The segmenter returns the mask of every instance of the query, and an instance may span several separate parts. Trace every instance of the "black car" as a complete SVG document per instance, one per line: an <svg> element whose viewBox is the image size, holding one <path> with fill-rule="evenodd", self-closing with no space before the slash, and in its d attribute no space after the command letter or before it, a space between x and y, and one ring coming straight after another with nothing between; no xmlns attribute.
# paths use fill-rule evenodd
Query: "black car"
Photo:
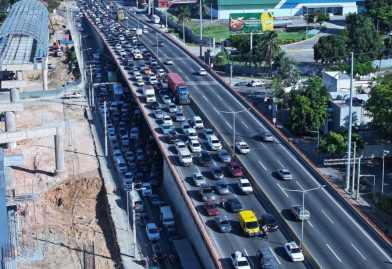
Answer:
<svg viewBox="0 0 392 269"><path fill-rule="evenodd" d="M171 130L168 134L168 142L171 144L173 144L179 141L179 138L176 131L175 130Z"/></svg>
<svg viewBox="0 0 392 269"><path fill-rule="evenodd" d="M203 166L208 166L213 164L213 161L211 155L207 152L209 151L203 150L202 150L199 158L200 164Z"/></svg>
<svg viewBox="0 0 392 269"><path fill-rule="evenodd" d="M278 267L278 266L275 260L272 255L271 250L267 248L261 248L263 249L259 249L256 254L256 259L258 266L258 268L269 269L277 269Z"/></svg>
<svg viewBox="0 0 392 269"><path fill-rule="evenodd" d="M151 103L150 107L152 110L156 110L156 109L160 108L160 104L158 102L154 102L152 103Z"/></svg>
<svg viewBox="0 0 392 269"><path fill-rule="evenodd" d="M239 200L234 196L227 198L224 203L224 207L225 209L234 213L236 213L240 212L243 208L243 207Z"/></svg>
<svg viewBox="0 0 392 269"><path fill-rule="evenodd" d="M273 215L268 213L263 215L262 216L260 220L260 224L261 226L265 225L267 226L269 231L275 231L279 228L278 223Z"/></svg>
<svg viewBox="0 0 392 269"><path fill-rule="evenodd" d="M166 258L166 255L159 243L155 243L154 245L153 243L152 251L153 249L153 254L157 256L158 258L158 259L162 260Z"/></svg>

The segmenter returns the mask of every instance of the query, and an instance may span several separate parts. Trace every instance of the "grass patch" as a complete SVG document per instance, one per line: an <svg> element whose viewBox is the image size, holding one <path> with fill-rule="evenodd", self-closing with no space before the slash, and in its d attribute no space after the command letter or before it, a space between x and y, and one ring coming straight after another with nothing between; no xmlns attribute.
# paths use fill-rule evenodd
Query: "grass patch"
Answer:
<svg viewBox="0 0 392 269"><path fill-rule="evenodd" d="M295 42L300 41L304 39L305 39L305 33L304 31L300 31L298 32L277 32L277 36L278 40L284 41L287 40L294 40Z"/></svg>

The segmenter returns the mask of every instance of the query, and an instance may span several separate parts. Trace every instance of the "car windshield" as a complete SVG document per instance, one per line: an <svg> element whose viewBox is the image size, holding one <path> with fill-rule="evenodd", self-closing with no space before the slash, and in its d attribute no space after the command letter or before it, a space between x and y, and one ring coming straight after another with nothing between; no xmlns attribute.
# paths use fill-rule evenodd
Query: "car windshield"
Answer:
<svg viewBox="0 0 392 269"><path fill-rule="evenodd" d="M210 209L215 209L216 208L216 204L214 203L210 203L212 204L207 204L207 208Z"/></svg>
<svg viewBox="0 0 392 269"><path fill-rule="evenodd" d="M288 171L283 171L282 173L285 175L289 175L292 174Z"/></svg>
<svg viewBox="0 0 392 269"><path fill-rule="evenodd" d="M238 261L237 266L238 268L243 267L245 267L249 266L248 262L246 261Z"/></svg>
<svg viewBox="0 0 392 269"><path fill-rule="evenodd" d="M264 260L264 266L274 265L274 262L272 258L270 257L265 257Z"/></svg>
<svg viewBox="0 0 392 269"><path fill-rule="evenodd" d="M242 168L238 165L236 164L234 164L233 166L232 164L232 169L235 170Z"/></svg>
<svg viewBox="0 0 392 269"><path fill-rule="evenodd" d="M229 221L225 219L226 220L221 220L220 223L222 226L230 225Z"/></svg>
<svg viewBox="0 0 392 269"><path fill-rule="evenodd" d="M246 228L250 229L254 229L258 227L259 225L257 221L254 221L250 222L246 222Z"/></svg>
<svg viewBox="0 0 392 269"><path fill-rule="evenodd" d="M193 143L193 147L199 147L201 145L197 142L193 142L192 145Z"/></svg>
<svg viewBox="0 0 392 269"><path fill-rule="evenodd" d="M292 248L291 251L291 253L301 253L302 252L301 249L297 248Z"/></svg>
<svg viewBox="0 0 392 269"><path fill-rule="evenodd" d="M196 176L196 180L204 180L204 177L199 175L200 176Z"/></svg>
<svg viewBox="0 0 392 269"><path fill-rule="evenodd" d="M203 191L204 194L213 193L213 192L212 188L204 188Z"/></svg>
<svg viewBox="0 0 392 269"><path fill-rule="evenodd" d="M243 149L247 149L249 147L246 145L242 144L241 147Z"/></svg>
<svg viewBox="0 0 392 269"><path fill-rule="evenodd" d="M149 228L149 233L154 234L154 233L158 233L158 229L154 228L150 229Z"/></svg>
<svg viewBox="0 0 392 269"><path fill-rule="evenodd" d="M245 187L251 187L251 184L249 183L242 183L242 186Z"/></svg>
<svg viewBox="0 0 392 269"><path fill-rule="evenodd" d="M224 183L220 183L217 185L221 188L227 188L227 185Z"/></svg>

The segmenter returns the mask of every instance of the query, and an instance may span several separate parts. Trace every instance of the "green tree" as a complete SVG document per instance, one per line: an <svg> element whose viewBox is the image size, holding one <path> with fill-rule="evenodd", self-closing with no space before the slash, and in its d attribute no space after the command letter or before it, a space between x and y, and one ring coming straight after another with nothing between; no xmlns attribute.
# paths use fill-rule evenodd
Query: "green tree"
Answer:
<svg viewBox="0 0 392 269"><path fill-rule="evenodd" d="M361 14L351 14L346 17L346 22L347 45L349 50L353 51L359 61L363 62L376 59L376 58L380 57L383 52L384 48L384 44L382 39L379 34L376 30L370 18L365 15Z"/></svg>
<svg viewBox="0 0 392 269"><path fill-rule="evenodd" d="M190 20L191 13L188 7L188 6L181 5L181 6L177 8L177 23L182 24L182 31L183 39L183 43L185 43L185 23Z"/></svg>
<svg viewBox="0 0 392 269"><path fill-rule="evenodd" d="M354 64L354 75L358 74L359 75L367 75L375 71L371 61L368 61L364 63L361 63L357 61L355 61ZM347 63L336 63L328 68L328 70L333 71L339 71L349 73L351 72L351 68L349 64Z"/></svg>
<svg viewBox="0 0 392 269"><path fill-rule="evenodd" d="M204 15L208 14L208 13L210 6L211 0L201 0L202 15ZM196 5L197 11L199 15L200 4L200 0L199 0L197 4Z"/></svg>
<svg viewBox="0 0 392 269"><path fill-rule="evenodd" d="M228 56L228 54L226 52L222 51L223 52L219 52L216 56L214 62L217 65L225 65L229 63Z"/></svg>
<svg viewBox="0 0 392 269"><path fill-rule="evenodd" d="M386 139L390 141L392 140L392 79L392 75L389 74L380 79L379 83L372 88L369 94L370 97L367 102L366 108L372 118L372 125L376 128L381 131Z"/></svg>
<svg viewBox="0 0 392 269"><path fill-rule="evenodd" d="M392 3L391 5L383 7L378 9L377 16L378 17L376 17L380 24L379 25L379 29L384 31L385 32L390 32L392 29Z"/></svg>
<svg viewBox="0 0 392 269"><path fill-rule="evenodd" d="M319 130L328 115L327 109L328 107L328 94L326 89L323 85L322 80L316 77L308 80L308 86L303 89L295 91L291 91L288 103L290 110L290 115L291 129L297 134L301 135L311 131Z"/></svg>
<svg viewBox="0 0 392 269"><path fill-rule="evenodd" d="M386 31L391 30L391 21L392 19L390 14L391 12L392 4L392 0L366 0L365 3L368 13L371 17L373 19L373 23L377 26L378 26L378 29L385 32Z"/></svg>
<svg viewBox="0 0 392 269"><path fill-rule="evenodd" d="M347 144L347 140L345 136L339 133L334 132L330 131L326 136L321 138L320 141L320 145L319 147L320 151L329 154L329 155L342 154L345 152Z"/></svg>
<svg viewBox="0 0 392 269"><path fill-rule="evenodd" d="M269 71L271 75L272 71L272 65L274 60L281 50L277 39L277 33L273 31L267 31L269 32L264 32L261 36L262 40L260 44L260 48L262 48L263 54L263 58L265 61L269 66Z"/></svg>
<svg viewBox="0 0 392 269"><path fill-rule="evenodd" d="M346 45L346 39L344 35L337 36L335 35L327 35L329 36L324 36L319 39L317 43L313 46L314 50L314 58L316 61L320 61L324 63L330 64L347 58L348 53Z"/></svg>
<svg viewBox="0 0 392 269"><path fill-rule="evenodd" d="M330 18L328 14L329 13L317 12L316 15L316 20L320 25L320 27L322 23L330 20Z"/></svg>
<svg viewBox="0 0 392 269"><path fill-rule="evenodd" d="M283 57L280 61L278 69L279 76L282 78L282 82L284 86L288 87L294 85L299 81L300 77L300 73L297 66L295 61L287 57Z"/></svg>

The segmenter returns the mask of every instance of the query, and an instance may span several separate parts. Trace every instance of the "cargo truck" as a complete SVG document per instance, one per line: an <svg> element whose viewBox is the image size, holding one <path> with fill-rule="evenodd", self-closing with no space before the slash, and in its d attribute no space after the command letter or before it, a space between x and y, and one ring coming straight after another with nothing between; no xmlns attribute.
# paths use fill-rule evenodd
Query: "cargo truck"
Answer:
<svg viewBox="0 0 392 269"><path fill-rule="evenodd" d="M180 105L189 104L190 102L190 98L189 91L180 75L176 73L168 73L167 76L168 82L168 86L172 93L174 97L176 103Z"/></svg>
<svg viewBox="0 0 392 269"><path fill-rule="evenodd" d="M146 103L151 103L156 101L155 92L154 87L150 85L147 85L143 86L143 94L146 101Z"/></svg>
<svg viewBox="0 0 392 269"><path fill-rule="evenodd" d="M119 21L124 20L125 20L126 14L124 9L120 8L119 10L118 8L117 14L117 18Z"/></svg>

